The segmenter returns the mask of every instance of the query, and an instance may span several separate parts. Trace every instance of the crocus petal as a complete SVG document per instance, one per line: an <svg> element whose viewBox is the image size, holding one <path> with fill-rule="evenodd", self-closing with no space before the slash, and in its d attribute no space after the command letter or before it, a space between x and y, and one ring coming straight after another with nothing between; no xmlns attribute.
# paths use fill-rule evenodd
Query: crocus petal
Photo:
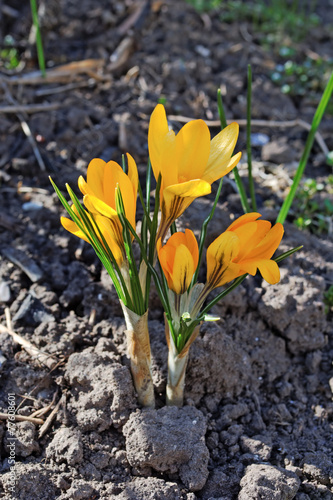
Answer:
<svg viewBox="0 0 333 500"><path fill-rule="evenodd" d="M185 229L185 235L186 245L190 252L191 253L194 264L195 269L197 268L199 259L199 251L198 244L193 232L189 229Z"/></svg>
<svg viewBox="0 0 333 500"><path fill-rule="evenodd" d="M211 286L213 288L220 286L223 281L223 275L236 257L239 251L239 240L237 236L231 232L228 231L223 233L217 238L212 243L208 248L206 256L207 262L207 281Z"/></svg>
<svg viewBox="0 0 333 500"><path fill-rule="evenodd" d="M177 294L183 294L188 288L190 284L195 270L192 256L188 249L185 245L181 244L176 249L174 260L174 264L172 272L172 286L170 288Z"/></svg>
<svg viewBox="0 0 333 500"><path fill-rule="evenodd" d="M84 186L89 188L86 192L82 191L80 184L80 177L79 182L79 186L83 194L93 194L98 197L103 199L104 197L103 181L104 175L104 170L106 163L103 159L95 158L89 163L87 171L87 182Z"/></svg>
<svg viewBox="0 0 333 500"><path fill-rule="evenodd" d="M110 206L100 199L92 195L87 194L89 195L84 196L84 203L89 212L98 214L98 213L106 217L111 218L117 217L117 213L116 210L111 207Z"/></svg>
<svg viewBox="0 0 333 500"><path fill-rule="evenodd" d="M251 212L246 214L245 214L236 219L227 229L227 231L233 230L245 224L245 223L255 221L262 215L256 212Z"/></svg>
<svg viewBox="0 0 333 500"><path fill-rule="evenodd" d="M212 183L228 174L239 162L243 153L239 152L228 161L207 167L202 177L203 179L212 184Z"/></svg>
<svg viewBox="0 0 333 500"><path fill-rule="evenodd" d="M101 232L118 265L121 266L124 258L122 249L118 242L119 238L115 232L115 228L111 221L107 218L97 214L95 217L96 224ZM96 233L99 235L97 228L96 229Z"/></svg>
<svg viewBox="0 0 333 500"><path fill-rule="evenodd" d="M176 153L178 169L178 182L185 182L194 179L201 179L210 154L210 134L207 124L202 120L194 120L183 126L176 137Z"/></svg>
<svg viewBox="0 0 333 500"><path fill-rule="evenodd" d="M176 220L191 203L198 197L206 195L211 192L211 185L205 181L198 179L170 186L164 189L163 196L162 212L165 218L172 221Z"/></svg>
<svg viewBox="0 0 333 500"><path fill-rule="evenodd" d="M222 130L222 131L213 138L210 145L210 155L205 170L204 178L208 181L208 178L215 178L212 182L219 178L214 176L214 170L222 170L220 165L227 165L232 155L238 138L239 131L239 127L237 123L233 122ZM226 167L226 170L230 171L238 162L241 156L238 152L232 166Z"/></svg>
<svg viewBox="0 0 333 500"><path fill-rule="evenodd" d="M70 219L66 217L61 217L60 220L62 225L67 231L89 243L89 241L85 234L79 228L75 222Z"/></svg>
<svg viewBox="0 0 333 500"><path fill-rule="evenodd" d="M270 259L278 247L280 243L284 233L284 229L281 223L276 223L270 230L262 240L252 251L247 254L246 259Z"/></svg>
<svg viewBox="0 0 333 500"><path fill-rule="evenodd" d="M128 153L127 152L128 172L128 176L130 180L133 187L133 194L135 202L136 204L137 197L138 185L139 181L138 176L138 171L136 163L133 157Z"/></svg>
<svg viewBox="0 0 333 500"><path fill-rule="evenodd" d="M269 231L271 227L271 223L269 221L261 220L256 221L247 223L231 231L238 236L240 241L240 251L237 257L238 262L244 259L247 259L253 250L265 237Z"/></svg>
<svg viewBox="0 0 333 500"><path fill-rule="evenodd" d="M166 276L171 275L173 266L175 250L175 248L171 248L169 244L168 248L166 245L162 246L161 242L161 238L159 238L159 242L160 242L157 246L158 257L162 268Z"/></svg>
<svg viewBox="0 0 333 500"><path fill-rule="evenodd" d="M166 185L169 185L169 181L165 178L168 177L168 171L175 170L175 165L172 165L175 147L175 136L174 132L169 130L165 109L162 104L158 104L155 108L151 116L149 125L148 136L148 146L150 159L154 175L156 180L158 179L160 172ZM176 179L177 171L175 173L175 181ZM168 165L167 162L171 162Z"/></svg>
<svg viewBox="0 0 333 500"><path fill-rule="evenodd" d="M118 163L114 162L108 162L105 167L104 179L105 203L115 209L116 207L116 189L120 189L123 201L126 218L130 221L131 225L135 227L136 198L134 200L133 185L130 179L122 169Z"/></svg>
<svg viewBox="0 0 333 500"><path fill-rule="evenodd" d="M270 284L275 284L279 282L280 280L280 272L279 268L277 264L274 260L264 259L266 260L261 260L257 261L258 268L264 280Z"/></svg>

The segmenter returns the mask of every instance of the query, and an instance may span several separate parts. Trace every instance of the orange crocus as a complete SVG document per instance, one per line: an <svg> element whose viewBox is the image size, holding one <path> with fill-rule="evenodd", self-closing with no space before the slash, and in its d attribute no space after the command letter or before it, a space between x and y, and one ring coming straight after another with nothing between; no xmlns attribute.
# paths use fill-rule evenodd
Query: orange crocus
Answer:
<svg viewBox="0 0 333 500"><path fill-rule="evenodd" d="M124 257L123 248L119 246L114 236L114 230L112 222L107 218L99 214L91 215L87 212L85 212L100 242L105 246L96 226L96 223L101 233L112 253L119 267L123 263ZM85 232L72 220L66 217L62 217L60 218L62 226L71 233L89 243L91 243L87 235L91 232L90 228L86 228L85 224L82 218L79 216L75 206L71 206L74 213L79 219L81 224L86 230Z"/></svg>
<svg viewBox="0 0 333 500"><path fill-rule="evenodd" d="M207 286L210 290L223 285L244 274L248 273L254 276L258 268L264 280L271 284L279 283L280 277L280 273L278 265L271 258L279 245L283 235L284 230L282 224L278 223L272 227L269 221L261 220L257 220L261 215L258 213L247 213L237 219L229 226L227 230L214 240L207 250Z"/></svg>
<svg viewBox="0 0 333 500"><path fill-rule="evenodd" d="M211 190L211 184L225 175L233 169L239 161L241 156L240 152L232 156L238 136L239 128L237 123L232 123L218 134L211 140L209 128L203 120L194 120L184 125L176 135L173 130L169 130L165 109L162 104L157 104L151 116L148 134L148 146L151 163L156 181L161 173L160 203L162 214L163 236L171 225L197 197L209 194Z"/></svg>
<svg viewBox="0 0 333 500"><path fill-rule="evenodd" d="M185 233L179 232L174 233L163 247L160 237L157 243L157 251L159 260L164 274L167 280L168 287L177 294L180 295L187 291L191 283L192 278L198 266L199 254L198 244L192 230L186 229Z"/></svg>
<svg viewBox="0 0 333 500"><path fill-rule="evenodd" d="M101 159L93 159L89 164L87 172L87 182L81 175L78 181L79 188L84 196L84 203L90 213L100 214L112 220L115 237L119 244L123 244L122 229L117 213L116 206L116 190L120 189L124 205L125 215L135 230L135 223L138 182L138 173L136 164L132 156L127 153L128 165L128 174L126 174L118 163L111 161L107 163Z"/></svg>

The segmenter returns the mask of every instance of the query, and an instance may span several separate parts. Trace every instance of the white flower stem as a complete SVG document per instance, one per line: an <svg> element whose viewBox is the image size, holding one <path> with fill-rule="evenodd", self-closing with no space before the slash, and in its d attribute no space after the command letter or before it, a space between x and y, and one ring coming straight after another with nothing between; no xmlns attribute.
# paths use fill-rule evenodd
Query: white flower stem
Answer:
<svg viewBox="0 0 333 500"><path fill-rule="evenodd" d="M145 407L154 408L155 404L154 390L151 369L151 356L148 326L148 310L144 315L140 316L130 310L121 302L127 328L126 332L128 354L131 362L131 369L134 385L138 395L138 399L140 404Z"/></svg>
<svg viewBox="0 0 333 500"><path fill-rule="evenodd" d="M165 331L167 343L169 349L168 360L168 378L166 392L166 404L169 406L176 406L180 407L183 406L184 397L185 379L186 367L187 367L189 351L190 347L199 334L200 324L195 328L191 336L180 353L177 350L167 321L165 318Z"/></svg>
<svg viewBox="0 0 333 500"><path fill-rule="evenodd" d="M168 361L168 379L166 391L166 404L169 406L175 406L182 407L184 398L185 376L186 369L188 360L188 350L182 358L178 355L174 355L171 350L169 350Z"/></svg>

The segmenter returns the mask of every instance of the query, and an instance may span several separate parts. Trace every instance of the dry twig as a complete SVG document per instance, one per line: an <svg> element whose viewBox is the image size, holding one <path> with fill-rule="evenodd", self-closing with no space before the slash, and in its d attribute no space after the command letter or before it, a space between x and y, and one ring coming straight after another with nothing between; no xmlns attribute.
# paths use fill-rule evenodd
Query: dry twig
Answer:
<svg viewBox="0 0 333 500"><path fill-rule="evenodd" d="M19 415L15 414L9 414L0 412L0 420L15 419L15 421L26 421L31 422L38 425L43 425L44 423L44 421L43 420L39 418L35 418L30 416Z"/></svg>
<svg viewBox="0 0 333 500"><path fill-rule="evenodd" d="M43 437L46 433L51 425L60 407L65 403L66 399L66 395L64 394L63 393L57 404L53 410L47 418L45 422L42 426L39 431L39 436L38 434L39 439Z"/></svg>
<svg viewBox="0 0 333 500"><path fill-rule="evenodd" d="M47 103L43 104L16 105L8 106L0 106L0 113L4 114L8 114L27 113L29 114L41 112L47 112L58 109L63 105L60 103Z"/></svg>

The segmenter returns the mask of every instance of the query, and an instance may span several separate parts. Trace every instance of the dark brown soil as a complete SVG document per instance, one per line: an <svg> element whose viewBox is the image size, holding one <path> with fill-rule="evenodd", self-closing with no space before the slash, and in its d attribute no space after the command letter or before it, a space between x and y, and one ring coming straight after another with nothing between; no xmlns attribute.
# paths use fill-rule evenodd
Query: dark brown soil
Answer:
<svg viewBox="0 0 333 500"><path fill-rule="evenodd" d="M318 93L289 97L273 84L269 76L281 57L274 48L263 48L263 38L246 19L226 24L217 9L201 15L183 1L121 2L82 0L44 3L42 30L48 68L85 60L79 72L76 66L46 82L34 74L38 67L34 46L28 42L31 25L29 2L4 2L0 36L13 35L23 67L12 71L2 65L0 123L0 320L6 326L5 309L9 308L13 331L59 361L53 368L31 357L5 330L0 330L0 412L7 413L13 393L18 416L28 416L51 405L40 418L45 421L60 400L50 426L44 430L38 422L17 421L15 425L15 486L13 491L10 446L13 440L6 422L0 420L1 460L0 498L32 500L73 499L268 499L333 499L332 376L333 342L332 317L324 307L324 293L333 282L333 244L330 236L297 231L289 218L280 252L301 244L304 248L281 265L281 283L271 287L259 277L248 279L214 309L223 319L215 324L204 324L192 350L188 368L184 410L164 408L167 348L165 343L162 309L154 293L150 310L150 328L158 410L143 411L138 407L129 370L121 309L108 277L91 248L63 230L58 219L63 210L49 182L49 174L63 190L67 181L74 189L92 157L121 161L121 153L128 151L135 157L143 183L147 162L147 133L150 113L162 98L176 130L181 126L181 116L217 120L216 91L221 86L228 120L243 120L246 115L246 83L248 62L253 68L253 119L284 121L298 119L311 122L318 100ZM253 146L253 165L260 213L274 221L305 144L306 132L302 126L266 127L252 129L267 136L267 146ZM310 53L333 59L330 1L320 1L316 7L321 20L296 47L298 63ZM225 181L216 214L209 231L209 240L226 229L231 219L243 213L232 175ZM332 174L319 143L315 142L305 174L319 180ZM199 230L212 198L197 199L178 226ZM333 150L332 115L326 114L319 131L329 150ZM20 125L25 119L35 140L35 152ZM245 151L245 130L242 126L237 149ZM239 168L246 181L246 154ZM17 106L32 105L28 113Z"/></svg>

